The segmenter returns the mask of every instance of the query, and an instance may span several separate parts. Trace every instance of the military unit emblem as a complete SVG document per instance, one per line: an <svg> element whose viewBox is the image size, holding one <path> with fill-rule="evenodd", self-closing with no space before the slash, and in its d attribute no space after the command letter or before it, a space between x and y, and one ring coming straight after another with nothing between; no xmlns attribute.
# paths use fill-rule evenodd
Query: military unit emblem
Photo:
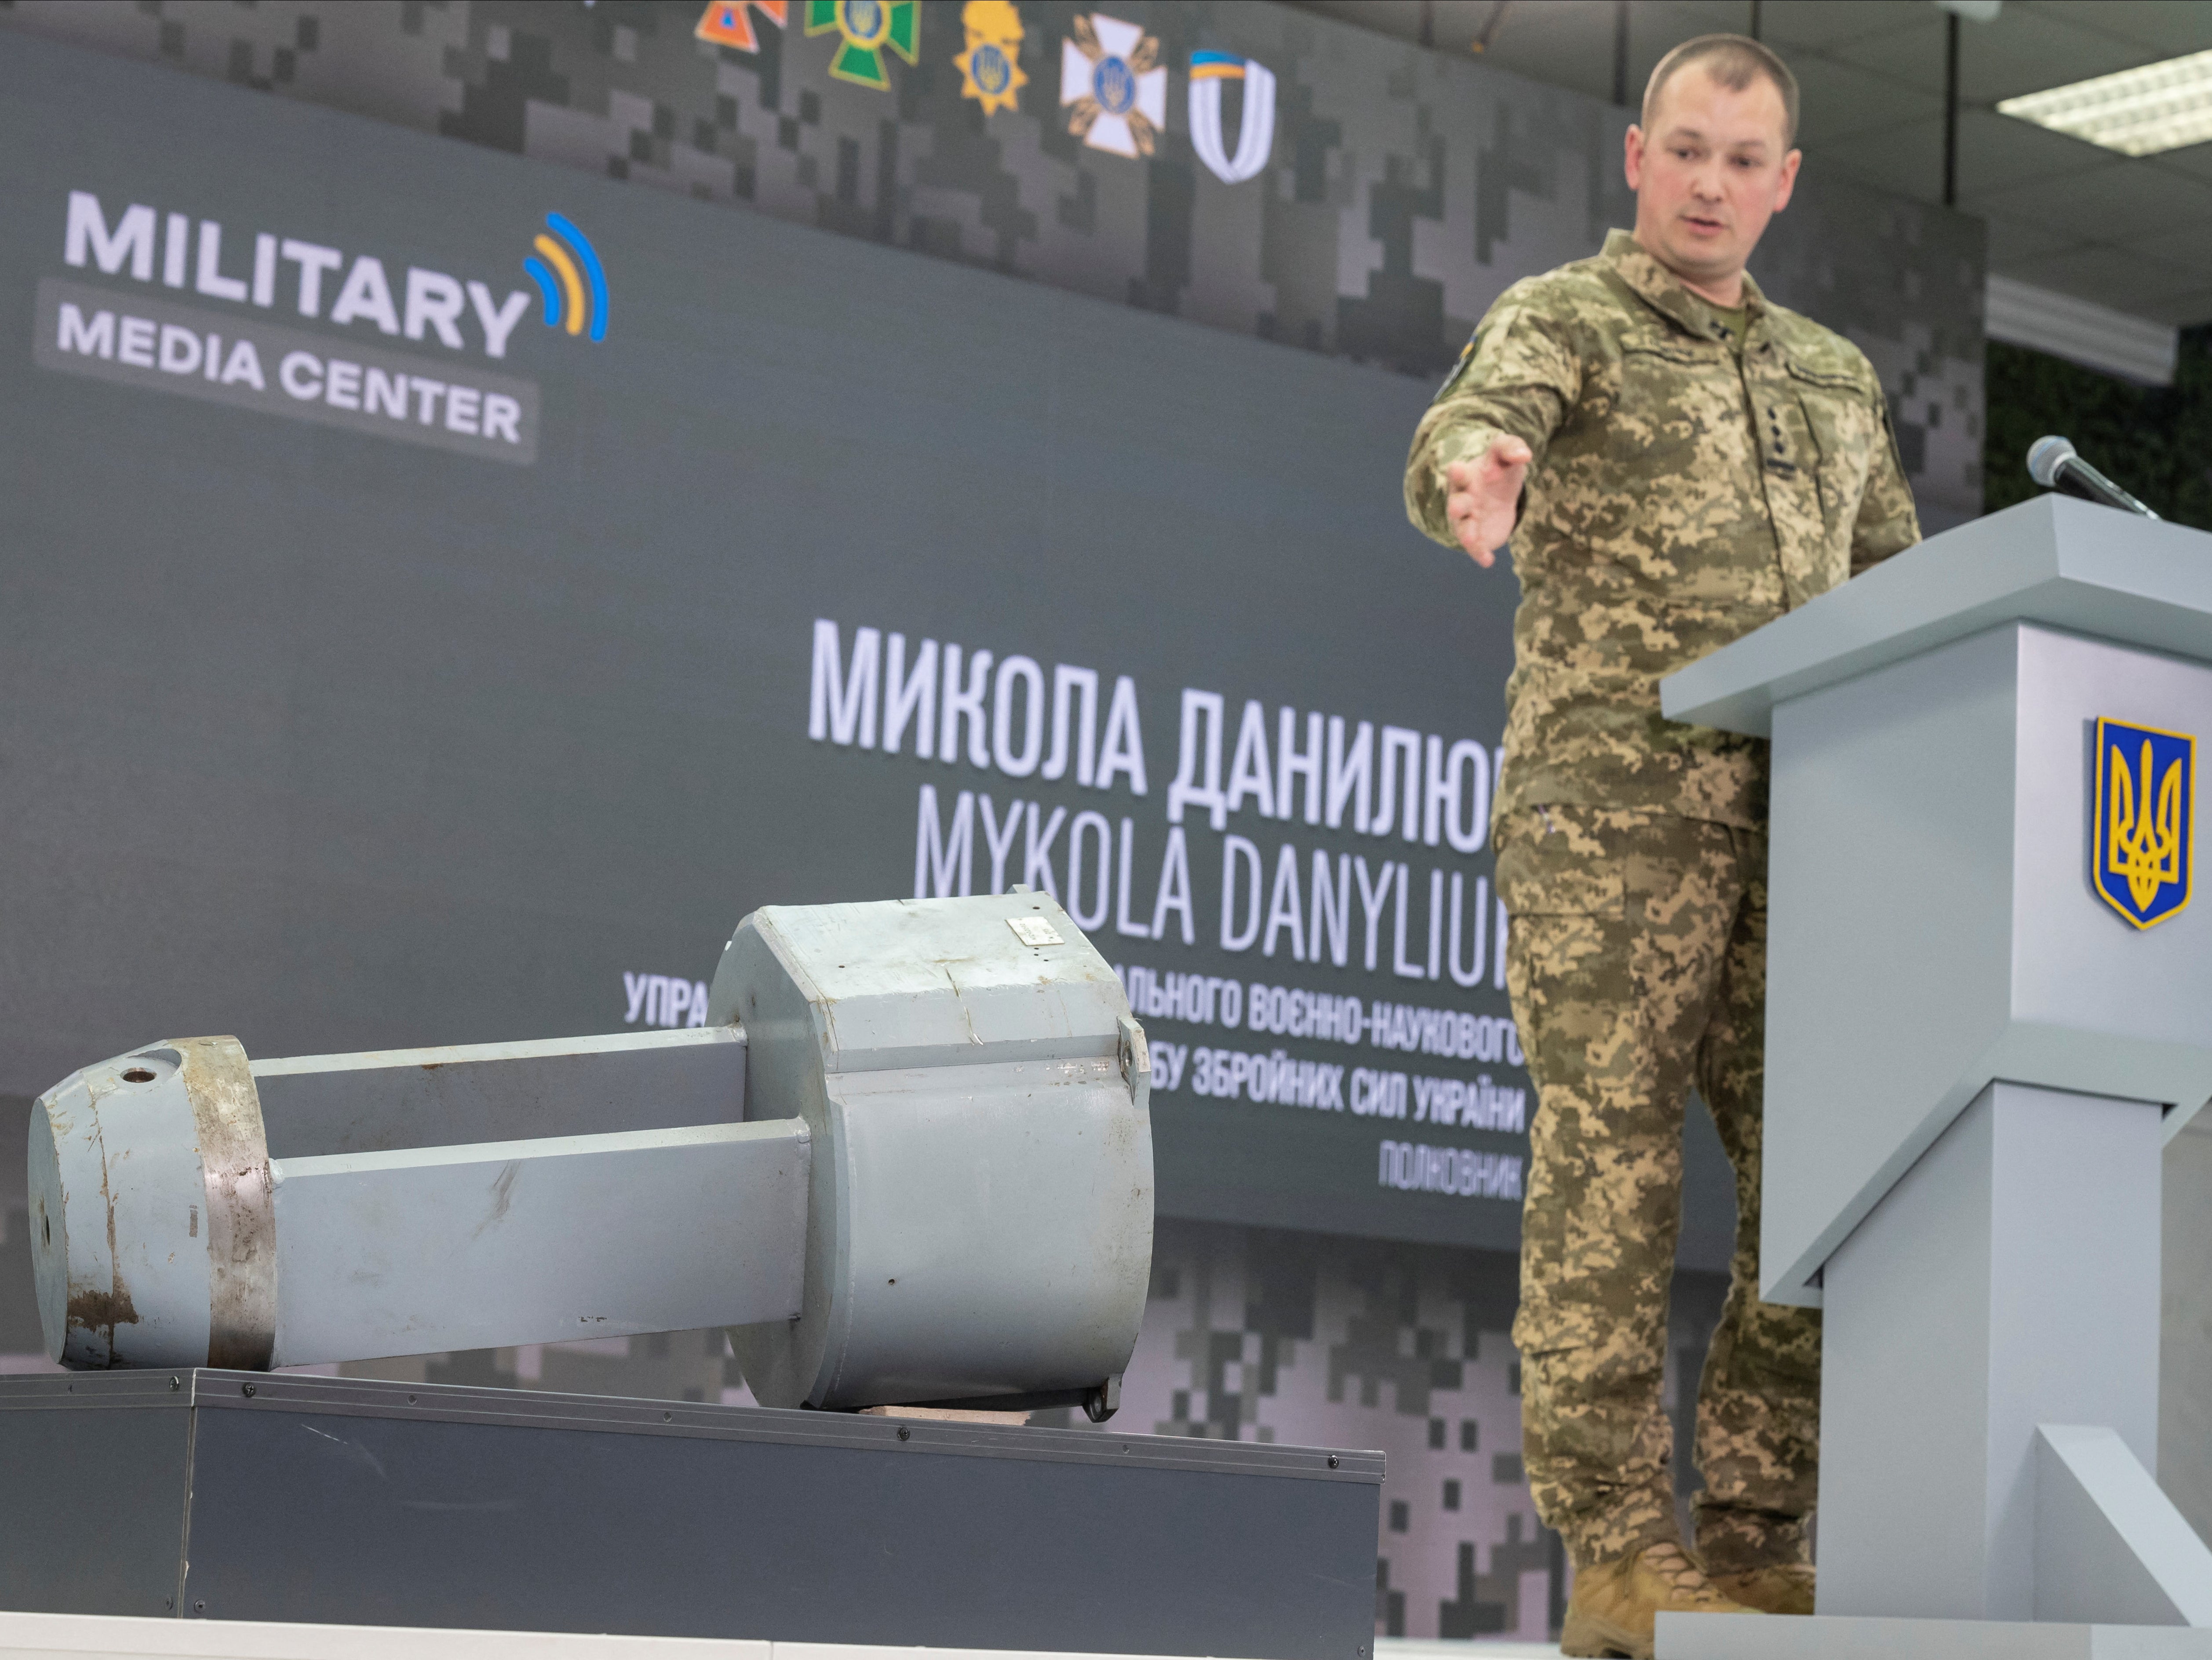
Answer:
<svg viewBox="0 0 2212 1660"><path fill-rule="evenodd" d="M781 27L787 21L787 0L712 0L694 28L697 39L749 53L757 52L759 45L750 15L754 9Z"/></svg>
<svg viewBox="0 0 2212 1660"><path fill-rule="evenodd" d="M1202 50L1194 53L1190 71L1188 107L1193 145L1203 164L1224 183L1236 184L1255 177L1266 167L1272 150L1274 121L1275 77L1262 64L1223 51ZM1243 85L1243 105L1237 145L1233 155L1226 150L1223 131L1222 97L1224 82L1240 80Z"/></svg>
<svg viewBox="0 0 2212 1660"><path fill-rule="evenodd" d="M2092 884L2100 897L2137 929L2148 927L2184 910L2191 897L2193 867L2194 736L2100 719L2096 729L2096 799L2094 813Z"/></svg>
<svg viewBox="0 0 2212 1660"><path fill-rule="evenodd" d="M1019 90L1029 80L1017 62L1024 31L1019 15L1012 0L968 0L961 14L967 47L951 61L963 76L962 97L980 100L986 117L998 110L1015 110Z"/></svg>
<svg viewBox="0 0 2212 1660"><path fill-rule="evenodd" d="M1133 159L1152 156L1165 128L1168 71L1160 63L1160 42L1135 24L1095 13L1077 15L1061 47L1062 76L1060 104L1068 111L1068 131L1091 148ZM1263 64L1224 51L1201 48L1191 57L1188 101L1192 147L1205 167L1225 184L1243 183L1262 173L1271 158L1275 127L1276 80ZM912 65L919 61L920 0L805 0L804 32L808 38L836 32L840 42L827 71L834 78L880 91L891 85L884 54L889 51ZM950 60L962 77L962 98L977 100L984 115L1018 111L1019 92L1030 80L1018 63L1025 30L1015 0L967 0L961 12L965 48ZM710 0L693 30L699 40L750 53L760 50L753 14L781 27L787 23L790 0ZM1224 86L1242 82L1243 105L1233 151L1224 132Z"/></svg>
<svg viewBox="0 0 2212 1660"><path fill-rule="evenodd" d="M827 72L833 77L876 90L886 90L891 83L883 58L887 48L911 65L918 62L918 0L807 0L804 33L810 37L836 30L842 38Z"/></svg>
<svg viewBox="0 0 2212 1660"><path fill-rule="evenodd" d="M1070 107L1069 130L1088 146L1131 158L1152 155L1166 119L1166 70L1159 65L1159 42L1136 25L1097 14L1077 16L1071 38L1063 42L1060 105Z"/></svg>

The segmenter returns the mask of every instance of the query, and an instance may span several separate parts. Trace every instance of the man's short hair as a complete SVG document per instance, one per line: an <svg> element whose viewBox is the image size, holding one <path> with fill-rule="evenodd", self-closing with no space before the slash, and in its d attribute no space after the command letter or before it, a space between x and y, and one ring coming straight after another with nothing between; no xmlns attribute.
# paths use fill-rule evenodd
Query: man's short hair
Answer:
<svg viewBox="0 0 2212 1660"><path fill-rule="evenodd" d="M1676 46L1660 60L1648 82L1642 105L1641 121L1648 132L1663 88L1677 72L1694 64L1699 65L1717 83L1735 93L1745 90L1755 76L1764 76L1778 88L1785 109L1785 149L1795 143L1799 115L1799 88L1795 76L1780 58L1764 44L1740 34L1717 33L1694 38Z"/></svg>

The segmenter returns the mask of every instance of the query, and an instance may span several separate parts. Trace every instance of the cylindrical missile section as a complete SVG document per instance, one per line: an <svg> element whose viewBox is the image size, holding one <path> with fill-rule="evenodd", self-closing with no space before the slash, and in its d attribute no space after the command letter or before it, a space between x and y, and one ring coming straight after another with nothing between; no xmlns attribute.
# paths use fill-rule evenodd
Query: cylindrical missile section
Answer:
<svg viewBox="0 0 2212 1660"><path fill-rule="evenodd" d="M762 909L742 922L725 954L703 1030L252 1061L232 1037L172 1040L83 1069L41 1097L30 1121L29 1208L38 1304L50 1355L70 1367L301 1365L727 1324L756 1398L773 1406L1079 1402L1103 1417L1137 1336L1150 1265L1153 1189L1146 1044L1112 970L1049 897L1023 893L979 898Z"/></svg>
<svg viewBox="0 0 2212 1660"><path fill-rule="evenodd" d="M1140 1324L1150 1273L1154 1194L1147 1048L1114 971L1050 896L1019 891L978 898L761 909L739 925L711 985L709 1022L742 1021L748 1032L748 1113L797 1114L815 1133L803 1313L732 1333L746 1382L763 1405L841 1409L878 1404L1082 1403L1096 1417L1109 1412Z"/></svg>
<svg viewBox="0 0 2212 1660"><path fill-rule="evenodd" d="M36 1298L50 1356L76 1368L209 1365L253 1368L269 1365L276 1292L270 1173L246 1055L234 1037L211 1037L167 1042L83 1069L39 1098L29 1124L27 1196Z"/></svg>
<svg viewBox="0 0 2212 1660"><path fill-rule="evenodd" d="M40 1315L50 1354L70 1366L273 1366L615 1335L790 1316L799 1310L811 1136L799 1120L742 1122L743 1032L727 1029L251 1062L229 1037L165 1043L81 1072L42 1098L32 1120L30 1205ZM527 1134L587 1123L625 1126L596 1134ZM670 1111L720 1122L665 1124ZM440 1134L503 1137L440 1145Z"/></svg>

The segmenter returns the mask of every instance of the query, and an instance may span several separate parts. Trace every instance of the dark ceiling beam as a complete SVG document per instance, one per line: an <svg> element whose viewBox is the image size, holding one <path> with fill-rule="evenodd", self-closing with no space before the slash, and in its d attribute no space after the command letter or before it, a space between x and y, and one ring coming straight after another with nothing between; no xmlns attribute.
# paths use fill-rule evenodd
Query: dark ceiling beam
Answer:
<svg viewBox="0 0 2212 1660"><path fill-rule="evenodd" d="M1942 204L1948 208L1956 207L1960 98L1960 18L1955 12L1946 15L1946 46Z"/></svg>
<svg viewBox="0 0 2212 1660"><path fill-rule="evenodd" d="M1628 100L1629 18L1629 0L1615 0L1613 78L1613 102L1616 106L1626 107Z"/></svg>

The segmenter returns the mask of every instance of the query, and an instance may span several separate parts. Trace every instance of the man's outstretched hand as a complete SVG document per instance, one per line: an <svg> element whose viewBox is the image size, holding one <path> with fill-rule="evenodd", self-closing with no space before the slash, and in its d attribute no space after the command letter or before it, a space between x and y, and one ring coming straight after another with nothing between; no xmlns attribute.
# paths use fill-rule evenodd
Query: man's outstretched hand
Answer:
<svg viewBox="0 0 2212 1660"><path fill-rule="evenodd" d="M1494 550L1508 542L1516 522L1518 500L1533 454L1528 444L1516 436L1502 435L1493 439L1485 453L1474 460L1452 463L1447 469L1447 520L1459 544L1480 565L1487 568L1494 562Z"/></svg>

